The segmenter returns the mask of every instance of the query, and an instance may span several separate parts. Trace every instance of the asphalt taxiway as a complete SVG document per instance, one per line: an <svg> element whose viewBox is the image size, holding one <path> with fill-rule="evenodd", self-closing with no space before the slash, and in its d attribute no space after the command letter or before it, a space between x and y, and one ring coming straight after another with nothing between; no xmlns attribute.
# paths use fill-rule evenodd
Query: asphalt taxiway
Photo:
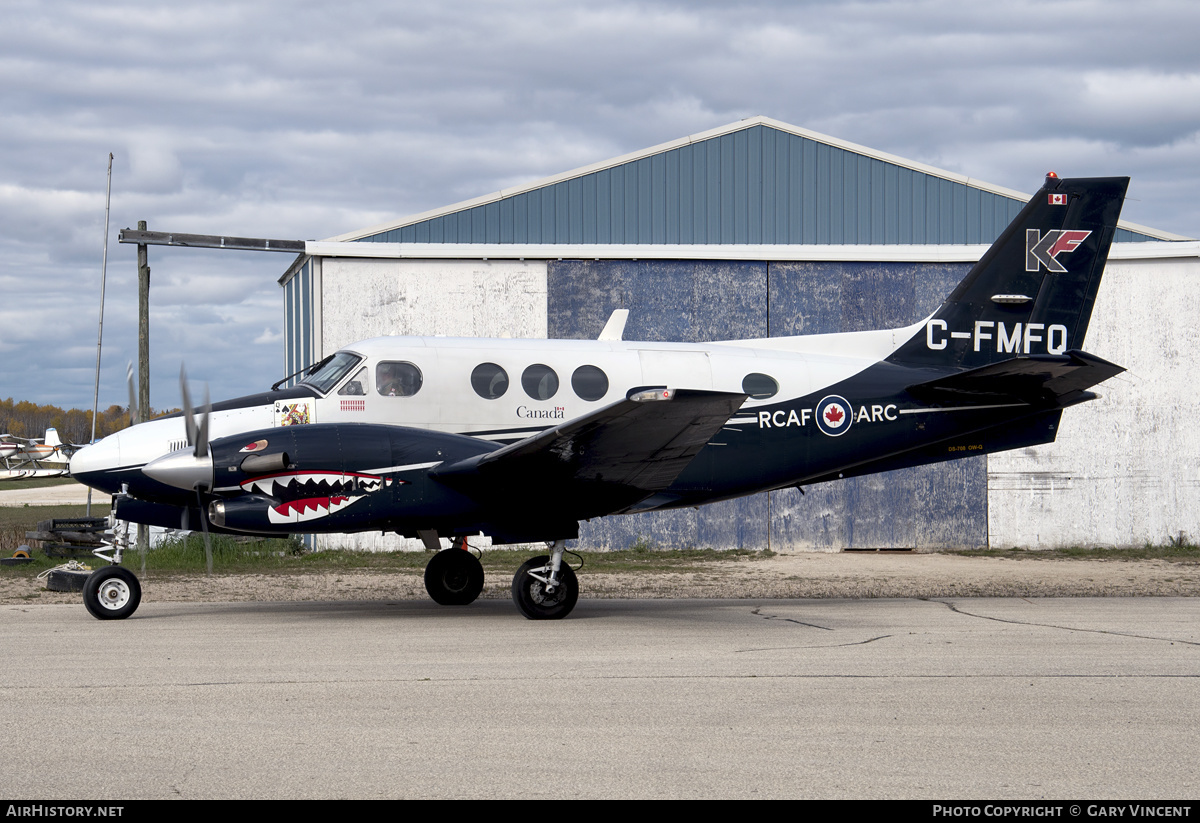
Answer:
<svg viewBox="0 0 1200 823"><path fill-rule="evenodd" d="M0 739L5 741L0 794L15 798L641 797L1190 798L1200 793L1200 598L1021 599L922 600L582 600L569 620L528 622L505 600L449 609L425 602L146 604L127 621L99 622L77 605L0 606Z"/></svg>

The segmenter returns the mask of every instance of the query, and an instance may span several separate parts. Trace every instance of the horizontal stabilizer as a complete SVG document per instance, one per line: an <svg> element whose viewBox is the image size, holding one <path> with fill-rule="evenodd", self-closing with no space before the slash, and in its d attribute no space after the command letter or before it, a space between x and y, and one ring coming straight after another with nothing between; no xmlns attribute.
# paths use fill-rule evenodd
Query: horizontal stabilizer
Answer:
<svg viewBox="0 0 1200 823"><path fill-rule="evenodd" d="M580 482L614 484L639 492L637 499L668 487L744 402L746 394L691 390L660 389L632 391L629 398L500 449L432 470L431 477L457 486L456 480L484 479L494 481L509 478L515 481L538 477L543 484Z"/></svg>
<svg viewBox="0 0 1200 823"><path fill-rule="evenodd" d="M1082 351L1070 351L1060 355L1037 355L1016 357L908 387L909 393L922 402L941 405L973 405L1019 403L1049 407L1063 407L1083 399L1086 390L1124 371L1123 367Z"/></svg>

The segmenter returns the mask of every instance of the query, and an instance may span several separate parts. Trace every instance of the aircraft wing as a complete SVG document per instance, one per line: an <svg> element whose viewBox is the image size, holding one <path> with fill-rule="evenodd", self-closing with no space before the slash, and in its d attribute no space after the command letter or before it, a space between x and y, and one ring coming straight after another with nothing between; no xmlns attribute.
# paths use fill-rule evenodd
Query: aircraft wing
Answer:
<svg viewBox="0 0 1200 823"><path fill-rule="evenodd" d="M638 491L637 498L667 488L746 400L746 394L693 390L657 388L633 389L625 399L505 447L432 470L431 477L454 486L469 478L516 482L537 479L542 489L554 483L599 483Z"/></svg>
<svg viewBox="0 0 1200 823"><path fill-rule="evenodd" d="M908 387L909 393L923 402L947 405L966 405L1016 403L1062 407L1094 397L1087 389L1122 372L1124 368L1088 353L1076 350L1060 355L1037 355L1016 357Z"/></svg>

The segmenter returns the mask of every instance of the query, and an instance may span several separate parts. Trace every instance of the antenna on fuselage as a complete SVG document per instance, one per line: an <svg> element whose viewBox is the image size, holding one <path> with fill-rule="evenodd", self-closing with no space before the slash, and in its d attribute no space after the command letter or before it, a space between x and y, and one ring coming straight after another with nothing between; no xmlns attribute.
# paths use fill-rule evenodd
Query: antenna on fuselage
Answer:
<svg viewBox="0 0 1200 823"><path fill-rule="evenodd" d="M129 426L136 425L138 414L138 407L133 376L132 362L127 363L127 381L129 396L129 407L128 411L129 417Z"/></svg>
<svg viewBox="0 0 1200 823"><path fill-rule="evenodd" d="M613 311L603 329L597 339L601 341L619 341L623 339L623 334L629 312L627 309L618 309Z"/></svg>

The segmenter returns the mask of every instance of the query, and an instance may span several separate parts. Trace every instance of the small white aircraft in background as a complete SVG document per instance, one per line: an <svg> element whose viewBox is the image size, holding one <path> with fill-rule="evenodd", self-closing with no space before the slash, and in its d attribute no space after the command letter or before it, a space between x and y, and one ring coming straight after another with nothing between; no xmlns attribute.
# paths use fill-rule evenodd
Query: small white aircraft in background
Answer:
<svg viewBox="0 0 1200 823"><path fill-rule="evenodd" d="M298 385L211 405L196 422L184 388L184 413L128 428L76 453L70 465L76 479L113 495L116 518L166 527L261 535L322 532L395 531L440 550L425 571L426 588L439 604L469 604L483 588L483 567L465 548L465 536L483 533L497 543L548 541L551 552L524 563L511 583L515 604L529 619L560 619L573 609L580 591L575 574L562 560L564 540L578 536L578 521L599 516L693 506L766 491L1053 442L1063 408L1095 398L1089 388L1124 370L1081 349L1129 178L1060 179L1049 174L1044 185L935 313L908 327L891 330L687 344L623 341L624 313L616 313L597 340L494 340L404 337L368 339L336 352L305 371ZM125 618L137 608L141 588L133 574L116 564L94 571L85 588L85 604L98 619Z"/></svg>
<svg viewBox="0 0 1200 823"><path fill-rule="evenodd" d="M82 446L62 442L55 428L47 428L43 439L27 439L0 433L0 480L13 480L40 477L55 477L67 475L70 457Z"/></svg>

